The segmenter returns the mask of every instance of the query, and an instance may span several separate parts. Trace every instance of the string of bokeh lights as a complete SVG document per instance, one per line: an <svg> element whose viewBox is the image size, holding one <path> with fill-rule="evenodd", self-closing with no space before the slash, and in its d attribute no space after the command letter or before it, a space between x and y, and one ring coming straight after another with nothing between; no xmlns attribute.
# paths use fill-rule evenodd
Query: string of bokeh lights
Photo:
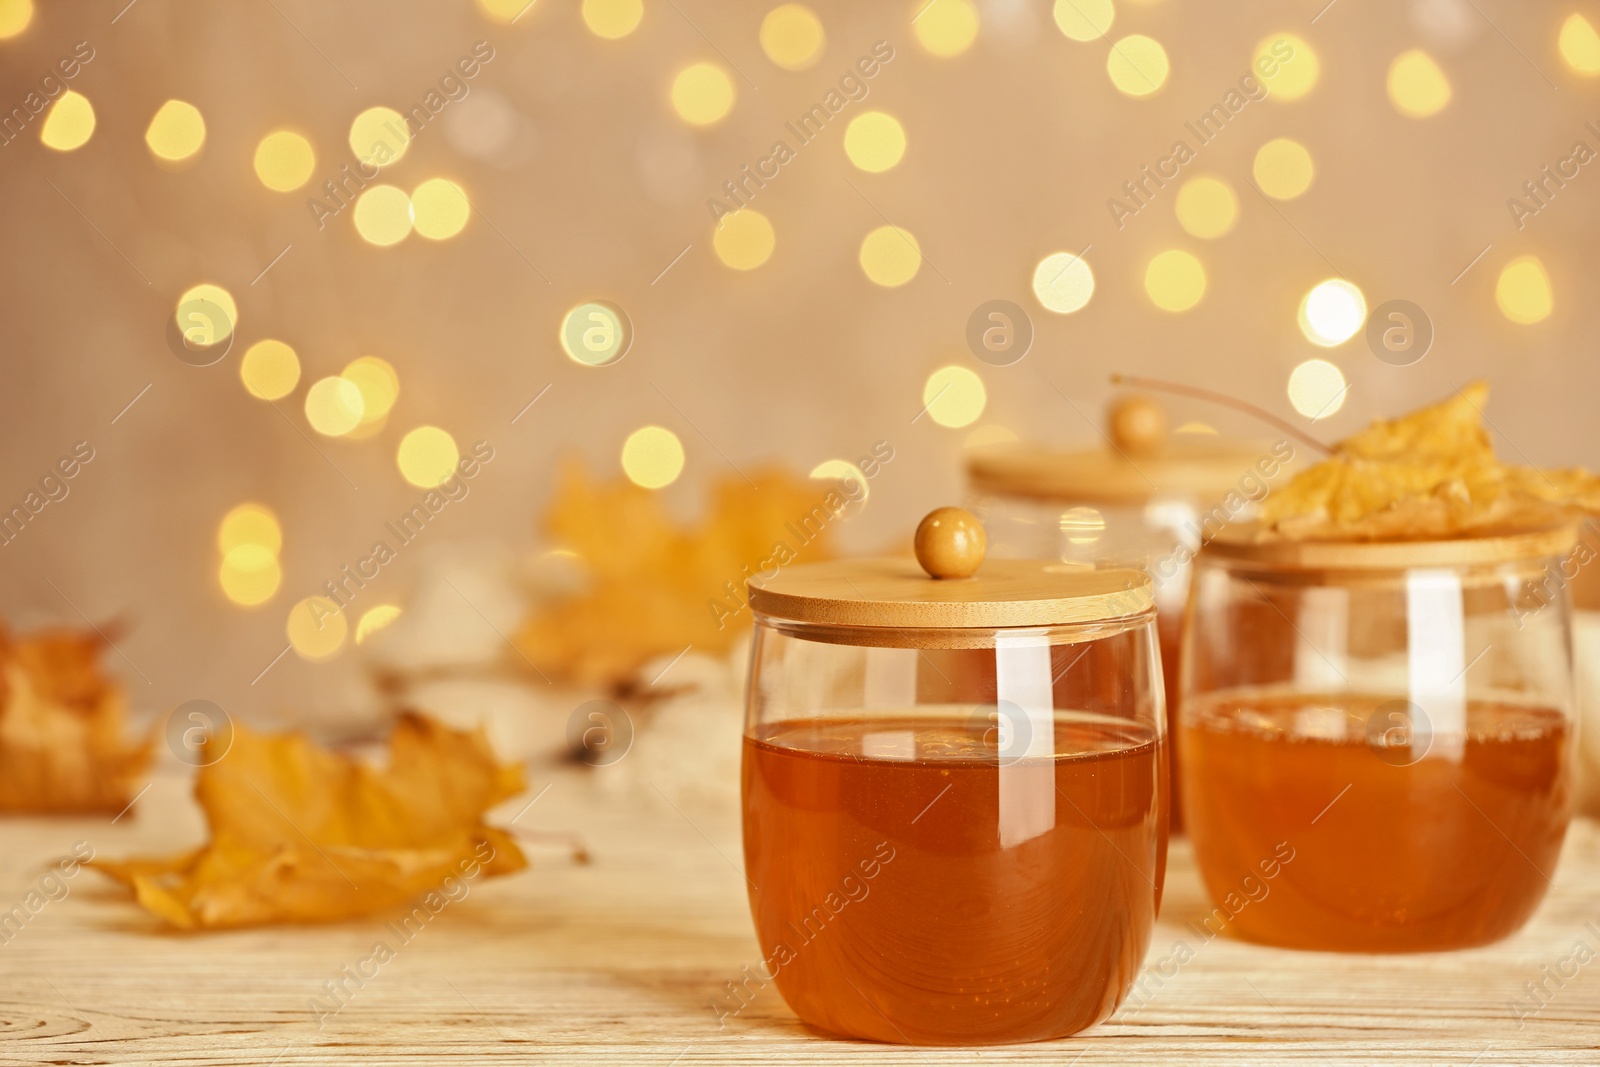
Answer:
<svg viewBox="0 0 1600 1067"><path fill-rule="evenodd" d="M473 216L470 198L453 178L429 177L407 191L391 183L368 184L356 195L350 221L359 238L377 247L395 247L413 233L431 241L446 241L464 231ZM303 405L308 427L322 436L356 440L375 437L384 429L400 395L400 376L389 362L368 354L306 387ZM1111 37L1117 14L1113 0L1055 0L1052 17L1061 34L1078 45L1105 49L1105 72L1114 89L1132 98L1151 97L1165 86L1172 67L1162 43L1142 33ZM243 608L270 603L282 585L282 528L270 507L249 501L229 511L218 526L218 580L225 597ZM737 82L721 62L702 59L681 68L664 89L666 104L688 127L705 130L725 120L738 104ZM1314 285L1299 302L1296 322L1309 342L1331 350L1362 330L1368 309L1362 289L1344 278L1330 278ZM1302 36L1281 32L1262 39L1250 61L1272 101L1289 105L1313 92L1320 76L1320 59ZM1387 98L1400 115L1424 121L1447 109L1454 93L1447 72L1426 50L1410 49L1393 58L1386 75ZM767 12L758 31L759 47L774 65L792 73L818 63L827 40L818 14L802 3L784 3ZM1172 207L1182 231L1203 242L1226 237L1239 221L1240 199L1232 184L1216 174L1195 174L1180 184ZM557 332L565 354L586 366L602 366L625 353L631 326L613 304L587 303L567 311ZM965 54L981 34L981 15L972 0L917 0L905 16L922 51L937 59ZM1186 248L1159 251L1145 266L1141 285L1153 306L1178 316L1202 304L1208 287L1204 260ZM847 160L865 174L884 173L903 163L910 146L906 127L897 116L875 108L853 116L840 141ZM719 219L711 235L712 252L729 270L757 271L774 255L780 230L766 214L744 205ZM306 187L316 171L317 149L302 132L285 128L265 133L254 151L253 170L265 189L288 195ZM981 377L969 368L952 364L933 371L923 384L923 410L936 424L955 429L970 427L982 416L987 400ZM1538 256L1522 255L1502 264L1495 286L1496 305L1509 321L1527 326L1545 320L1554 308L1551 280ZM903 287L917 277L924 259L916 235L902 227L884 224L863 236L856 256L865 278L883 288ZM618 456L625 476L648 490L676 482L686 462L682 441L668 428L651 425L628 434ZM1317 166L1307 145L1280 136L1260 145L1250 175L1265 197L1293 201L1314 187ZM1068 316L1089 305L1097 285L1091 264L1063 250L1041 258L1033 273L1032 292L1045 311ZM249 345L239 363L240 379L249 395L272 403L294 395L302 379L298 353L281 339L261 338ZM357 113L349 127L348 146L362 165L383 171L404 159L412 136L404 114L380 105ZM433 490L455 471L460 452L448 431L425 424L406 431L396 449L396 466L408 484ZM193 103L172 98L158 108L144 134L150 153L164 165L187 164L204 149L205 117ZM305 659L324 660L340 652L350 631L342 613L310 596L291 607L285 630L292 645ZM1349 389L1343 373L1330 359L1308 359L1290 371L1285 390L1298 413L1318 419L1338 411ZM69 88L55 98L38 130L43 146L64 153L81 149L96 133L96 112L87 96ZM1583 78L1600 77L1600 35L1582 15L1573 13L1556 30L1558 50L1569 70ZM580 13L587 29L604 41L635 33L646 14L642 0L583 0ZM239 325L236 301L224 287L206 281L184 291L177 304L206 300L225 312L219 322L189 328L199 346L224 342ZM33 0L0 0L0 40L22 34L34 17ZM365 612L353 631L357 644L398 617L400 607L384 603ZM502 24L517 21L531 5L530 0L476 0L483 15ZM989 425L969 432L969 446L1013 438L1008 430ZM823 462L814 477L838 477L838 461ZM1291 58L1262 63L1286 45Z"/></svg>

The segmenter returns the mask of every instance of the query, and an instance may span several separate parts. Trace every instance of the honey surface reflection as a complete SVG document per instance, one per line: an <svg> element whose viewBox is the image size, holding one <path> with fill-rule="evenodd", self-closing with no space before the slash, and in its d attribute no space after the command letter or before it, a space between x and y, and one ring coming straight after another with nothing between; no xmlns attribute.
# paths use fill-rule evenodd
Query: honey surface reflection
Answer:
<svg viewBox="0 0 1600 1067"><path fill-rule="evenodd" d="M891 1042L969 1044L1038 1040L1073 1033L1111 1014L1136 976L1158 910L1166 851L1165 799L1155 734L1148 726L1108 718L1056 719L1053 755L1000 759L989 726L925 713L914 716L808 720L770 724L744 740L744 850L754 915L766 967L787 1002L804 1019L827 1030Z"/></svg>
<svg viewBox="0 0 1600 1067"><path fill-rule="evenodd" d="M1423 751L1387 749L1371 726L1396 701L1376 696L1254 693L1240 690L1187 698L1182 715L1186 815L1201 874L1220 907L1258 863L1286 841L1295 858L1270 885L1270 893L1233 914L1229 928L1249 939L1300 948L1371 952L1441 950L1489 943L1518 930L1542 900L1557 860L1570 814L1569 727L1558 710L1519 704L1467 701L1464 733L1435 734Z"/></svg>

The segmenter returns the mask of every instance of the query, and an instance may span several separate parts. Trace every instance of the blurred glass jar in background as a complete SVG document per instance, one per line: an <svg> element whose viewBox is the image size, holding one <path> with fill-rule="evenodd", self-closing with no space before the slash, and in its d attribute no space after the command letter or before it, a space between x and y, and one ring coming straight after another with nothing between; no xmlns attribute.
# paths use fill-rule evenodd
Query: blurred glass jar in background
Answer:
<svg viewBox="0 0 1600 1067"><path fill-rule="evenodd" d="M1429 542L1252 542L1244 531L1215 540L1199 554L1185 634L1180 725L1188 832L1215 909L1205 924L1252 940L1307 949L1377 952L1443 950L1489 943L1520 929L1546 893L1572 812L1575 733L1570 601L1564 587L1537 596L1577 539L1571 526L1508 535Z"/></svg>
<svg viewBox="0 0 1600 1067"><path fill-rule="evenodd" d="M990 561L974 576L947 581L927 577L911 560L853 560L791 566L750 588L755 625L743 758L744 860L764 973L803 1021L838 1034L900 1044L978 1045L1051 1039L1074 1033L1111 1015L1130 990L1151 939L1164 881L1168 803L1163 703L1150 582L1142 573L1120 570L1085 572L1037 561Z"/></svg>
<svg viewBox="0 0 1600 1067"><path fill-rule="evenodd" d="M1535 599L1550 599L1554 594L1553 585L1567 585L1572 597L1579 749L1577 773L1578 811L1593 816L1600 816L1600 521L1592 517L1580 526L1580 542L1562 561L1555 574L1549 576Z"/></svg>
<svg viewBox="0 0 1600 1067"><path fill-rule="evenodd" d="M1192 559L1202 544L1229 525L1252 519L1257 502L1287 481L1297 453L1291 441L1264 442L1224 436L1194 423L1169 436L1163 407L1147 397L1129 396L1113 402L1102 447L1072 450L1020 443L976 447L967 457L970 504L989 530L991 555L1001 558L1051 559L1091 566L1140 568L1151 576L1155 595L1170 728L1178 707L1178 661L1182 616L1188 594ZM1174 779L1172 831L1183 829L1180 791ZM1180 773L1180 761L1175 757L1171 771Z"/></svg>

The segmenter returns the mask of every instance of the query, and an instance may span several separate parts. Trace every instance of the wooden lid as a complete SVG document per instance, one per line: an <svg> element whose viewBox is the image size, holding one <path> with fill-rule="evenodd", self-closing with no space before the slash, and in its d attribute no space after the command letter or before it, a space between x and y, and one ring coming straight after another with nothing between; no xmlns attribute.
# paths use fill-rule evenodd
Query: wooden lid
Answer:
<svg viewBox="0 0 1600 1067"><path fill-rule="evenodd" d="M1185 434L1168 439L1154 454L1140 455L1107 447L1076 450L1060 450L1037 445L1017 444L975 449L967 459L967 475L975 493L1019 497L1059 503L1102 502L1116 504L1141 504L1160 495L1184 495L1210 500L1239 490L1242 477L1267 477L1257 464L1266 463L1275 475L1283 463L1271 443L1216 436Z"/></svg>
<svg viewBox="0 0 1600 1067"><path fill-rule="evenodd" d="M1203 547L1201 555L1268 564L1291 569L1316 570L1377 570L1497 564L1562 556L1579 542L1576 521L1520 531L1489 531L1453 539L1400 541L1258 540L1259 527L1250 523L1226 529Z"/></svg>
<svg viewBox="0 0 1600 1067"><path fill-rule="evenodd" d="M877 558L825 562L787 566L771 579L752 578L748 584L752 611L768 617L810 624L871 628L927 629L1036 627L1100 622L1142 614L1154 608L1150 576L1138 571L1121 569L1091 570L1079 565L1029 560L987 560L972 578L932 578L912 559Z"/></svg>

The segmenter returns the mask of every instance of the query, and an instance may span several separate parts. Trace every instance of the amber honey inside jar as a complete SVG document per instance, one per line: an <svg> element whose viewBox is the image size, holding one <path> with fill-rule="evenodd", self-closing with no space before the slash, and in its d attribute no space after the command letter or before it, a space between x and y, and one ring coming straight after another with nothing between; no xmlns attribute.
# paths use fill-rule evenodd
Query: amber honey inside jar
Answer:
<svg viewBox="0 0 1600 1067"><path fill-rule="evenodd" d="M1045 564L990 561L972 578L939 582L906 561L856 561L794 567L751 593L757 620L743 765L744 844L751 905L766 971L792 1009L812 1027L836 1034L895 1043L956 1045L1018 1042L1066 1036L1106 1018L1128 993L1148 946L1164 880L1167 805L1161 685L1149 581L1133 571L1046 573Z"/></svg>
<svg viewBox="0 0 1600 1067"><path fill-rule="evenodd" d="M1560 599L1531 610L1529 594L1576 535L1563 529L1442 542L1213 544L1199 557L1186 639L1182 745L1188 832L1215 908L1206 925L1274 945L1341 951L1391 952L1453 949L1492 942L1520 929L1544 897L1572 814L1573 720L1569 609ZM1262 861L1287 855L1269 884L1252 878Z"/></svg>

